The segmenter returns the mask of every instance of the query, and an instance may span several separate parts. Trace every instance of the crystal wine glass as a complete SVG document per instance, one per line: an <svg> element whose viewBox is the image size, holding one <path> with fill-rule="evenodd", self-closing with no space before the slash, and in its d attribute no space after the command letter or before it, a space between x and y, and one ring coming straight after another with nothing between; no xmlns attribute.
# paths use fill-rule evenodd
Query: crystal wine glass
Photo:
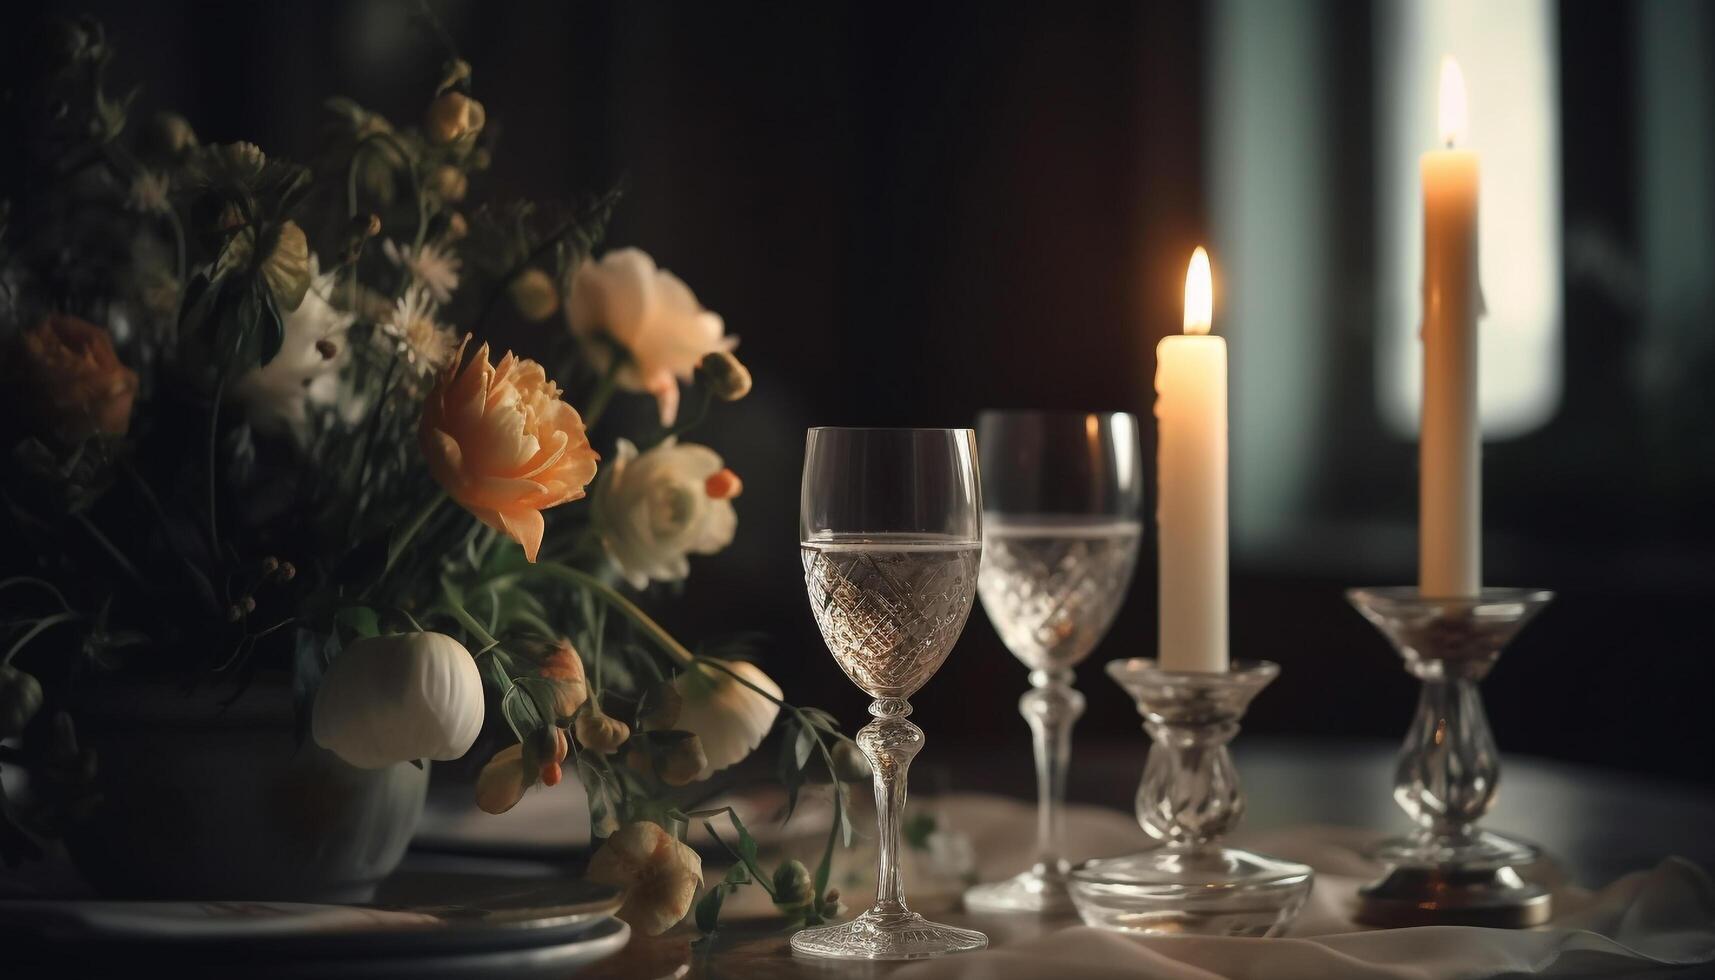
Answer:
<svg viewBox="0 0 1715 980"><path fill-rule="evenodd" d="M983 933L931 922L906 907L898 866L901 816L906 799L907 769L924 742L922 730L905 719L912 711L907 701L939 668L963 629L974 599L981 551L981 506L974 436L969 429L809 429L801 493L801 554L812 612L831 654L850 679L874 699L868 711L875 719L858 732L857 742L872 766L879 832L878 880L875 905L851 921L798 931L792 938L792 949L806 955L860 959L917 959L987 946Z"/></svg>
<svg viewBox="0 0 1715 980"><path fill-rule="evenodd" d="M1130 413L1093 413L983 412L977 426L985 493L984 534L985 558L978 583L982 605L1007 648L1029 669L1030 690L1021 697L1018 708L1032 730L1038 789L1037 858L1032 868L1008 880L975 886L964 894L965 906L976 911L1069 911L1063 812L1072 723L1083 713L1084 697L1072 687L1073 667L1087 657L1106 634L1127 592L1139 550L1143 480L1138 421Z"/></svg>

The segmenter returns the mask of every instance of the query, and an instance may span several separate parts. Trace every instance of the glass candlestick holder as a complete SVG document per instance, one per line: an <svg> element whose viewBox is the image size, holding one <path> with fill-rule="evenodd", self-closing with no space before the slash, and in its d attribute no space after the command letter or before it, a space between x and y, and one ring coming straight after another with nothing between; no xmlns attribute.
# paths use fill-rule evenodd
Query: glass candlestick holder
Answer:
<svg viewBox="0 0 1715 980"><path fill-rule="evenodd" d="M1370 854L1389 869L1383 879L1361 888L1358 921L1380 926L1457 924L1517 928L1539 925L1551 915L1551 896L1545 889L1525 880L1517 870L1541 857L1536 845L1478 829L1477 823L1492 806L1500 774L1499 756L1477 688L1517 632L1554 597L1545 590L1485 588L1475 597L1451 599L1424 598L1415 588L1356 588L1346 593L1353 606L1384 634L1402 656L1407 670L1422 682L1417 708L1398 760L1393 797L1417 827L1410 836L1381 842Z"/></svg>
<svg viewBox="0 0 1715 980"><path fill-rule="evenodd" d="M1082 918L1088 925L1147 934L1183 934L1263 937L1278 934L1296 917L1311 890L1313 872L1307 866L1221 845L1221 838L1237 825L1244 811L1244 800L1227 746L1239 730L1239 722L1253 697L1279 674L1276 663L1240 662L1224 673L1162 670L1153 659L1136 658L1108 663L1108 672L1134 699L1152 743L1136 799L1138 822L1162 846L1136 854L1085 862L1072 871L1068 890Z"/></svg>

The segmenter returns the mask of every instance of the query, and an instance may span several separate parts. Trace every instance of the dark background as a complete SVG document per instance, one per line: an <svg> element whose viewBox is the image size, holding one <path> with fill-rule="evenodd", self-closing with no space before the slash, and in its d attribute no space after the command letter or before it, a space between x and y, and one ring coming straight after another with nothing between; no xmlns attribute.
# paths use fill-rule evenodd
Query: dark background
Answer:
<svg viewBox="0 0 1715 980"><path fill-rule="evenodd" d="M833 666L807 612L796 551L797 485L804 428L819 424L969 425L986 406L1129 410L1148 417L1155 340L1178 329L1185 256L1211 233L1206 86L1210 8L1195 4L822 4L512 3L446 1L431 6L474 71L475 90L501 134L494 169L474 183L473 198L564 198L630 181L608 243L640 246L684 278L741 339L757 392L700 433L746 480L738 542L719 557L697 560L684 602L656 604L690 636L760 629L770 636L764 663L796 702L825 705L856 726L865 700ZM1565 268L1563 398L1546 426L1486 448L1487 580L1555 589L1561 596L1515 644L1484 687L1502 749L1715 783L1715 398L1715 313L1706 288L1675 348L1639 328L1650 298L1615 282L1641 282L1639 112L1639 4L1582 0L1559 9L1558 43ZM1342 600L1345 586L1410 582L1415 576L1415 446L1375 420L1371 9L1366 3L1298 3L1325 41L1327 96L1340 120L1325 181L1340 193L1329 245L1341 274L1313 471L1292 538L1233 542L1233 652L1284 667L1246 722L1253 732L1395 738L1403 732L1415 689L1383 642ZM177 108L207 141L254 140L266 150L300 156L313 141L324 97L344 93L402 123L416 118L446 51L402 3L108 3L68 5L101 17L118 48L113 87L141 84L139 109ZM1027 765L1027 734L1013 707L1026 679L977 611L954 657L914 703L932 742L994 745L998 766ZM1079 738L1140 739L1130 703L1101 674L1102 660L1154 652L1154 564L1148 543L1131 596L1106 643L1078 672L1090 705ZM1715 59L1715 18L1679 3L1703 51ZM1641 359L1679 366L1671 385L1635 369ZM1715 106L1706 75L1673 97ZM1234 501L1257 475L1234 459ZM15 9L0 21L9 33L40 10Z"/></svg>

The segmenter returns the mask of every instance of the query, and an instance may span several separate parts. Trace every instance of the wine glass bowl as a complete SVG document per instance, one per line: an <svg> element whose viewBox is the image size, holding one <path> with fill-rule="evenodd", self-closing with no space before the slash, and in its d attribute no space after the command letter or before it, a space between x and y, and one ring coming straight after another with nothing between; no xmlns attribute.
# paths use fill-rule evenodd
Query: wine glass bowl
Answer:
<svg viewBox="0 0 1715 980"><path fill-rule="evenodd" d="M970 430L818 428L808 433L801 499L800 549L811 610L832 656L851 681L875 699L868 710L874 718L855 738L873 772L879 834L877 891L874 905L851 921L801 930L791 938L792 950L802 955L855 959L919 959L985 947L988 939L980 932L930 922L907 907L897 864L908 767L924 742L922 730L906 719L912 709L906 700L936 673L961 633L974 601L982 548L981 505L974 435Z"/></svg>
<svg viewBox="0 0 1715 980"><path fill-rule="evenodd" d="M1138 420L1130 414L1023 412L983 412L977 424L984 492L984 556L978 587L984 609L1006 647L1030 672L1031 689L1020 699L1020 711L1032 729L1038 781L1038 854L1033 867L1010 880L974 886L963 896L968 909L987 911L1070 911L1062 813L1072 724L1083 712L1084 698L1071 685L1073 667L1087 657L1108 631L1127 593L1142 537L1143 478Z"/></svg>
<svg viewBox="0 0 1715 980"><path fill-rule="evenodd" d="M801 545L807 589L814 617L835 660L855 685L875 699L907 699L931 678L945 660L969 615L981 552L980 544L949 538L943 542L918 536L877 535L855 540L836 538Z"/></svg>

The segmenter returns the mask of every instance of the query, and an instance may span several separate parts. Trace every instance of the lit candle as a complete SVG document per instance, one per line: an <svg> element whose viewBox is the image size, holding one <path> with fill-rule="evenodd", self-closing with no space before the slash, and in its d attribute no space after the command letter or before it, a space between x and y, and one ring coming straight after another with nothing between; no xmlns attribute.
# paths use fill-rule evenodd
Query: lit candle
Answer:
<svg viewBox="0 0 1715 980"><path fill-rule="evenodd" d="M1479 159L1474 152L1454 148L1465 137L1467 116L1465 84L1457 63L1449 57L1442 62L1439 99L1440 130L1444 148L1423 154L1421 165L1424 201L1423 385L1420 446L1419 589L1430 597L1468 597L1480 591L1480 446L1476 320L1482 309L1477 273Z"/></svg>
<svg viewBox="0 0 1715 980"><path fill-rule="evenodd" d="M1227 357L1225 339L1208 335L1212 319L1212 277L1207 252L1199 246L1192 255L1185 287L1184 335L1164 337L1157 349L1156 397L1158 510L1159 660L1163 669L1217 672L1228 670L1228 626Z"/></svg>

